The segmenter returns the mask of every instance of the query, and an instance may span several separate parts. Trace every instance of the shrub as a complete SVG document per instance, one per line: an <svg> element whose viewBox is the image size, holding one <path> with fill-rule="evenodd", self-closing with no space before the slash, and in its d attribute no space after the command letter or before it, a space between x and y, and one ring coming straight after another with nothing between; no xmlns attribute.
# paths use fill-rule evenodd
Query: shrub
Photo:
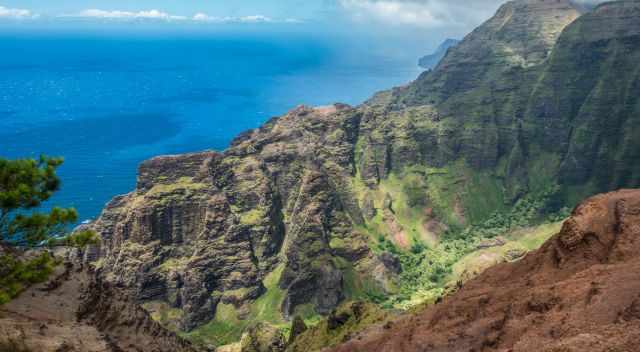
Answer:
<svg viewBox="0 0 640 352"><path fill-rule="evenodd" d="M46 281L48 277L53 271L55 267L58 263L47 251L34 258L26 261L17 260L14 256L10 255L0 256L0 304L4 304L21 293L24 289L30 285Z"/></svg>

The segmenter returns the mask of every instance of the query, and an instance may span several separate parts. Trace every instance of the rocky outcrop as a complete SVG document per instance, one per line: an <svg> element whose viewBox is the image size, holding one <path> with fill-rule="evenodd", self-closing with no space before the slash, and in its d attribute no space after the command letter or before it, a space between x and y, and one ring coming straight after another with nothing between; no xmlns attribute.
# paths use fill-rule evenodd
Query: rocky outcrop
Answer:
<svg viewBox="0 0 640 352"><path fill-rule="evenodd" d="M240 343L241 347L241 352L284 352L286 347L286 341L282 332L275 327L264 323L258 323L248 328L247 332L244 334Z"/></svg>
<svg viewBox="0 0 640 352"><path fill-rule="evenodd" d="M74 352L96 352L100 351L119 352L196 352L189 342L168 331L152 320L148 313L138 306L136 300L128 297L124 291L98 280L91 269L71 262L67 262L57 268L56 272L49 281L29 288L17 298L0 308L0 347L3 351Z"/></svg>
<svg viewBox="0 0 640 352"><path fill-rule="evenodd" d="M308 328L300 334L291 342L287 348L286 352L299 352L318 351L345 342L370 326L374 324L388 323L394 315L391 311L385 310L374 304L357 301L346 303L342 305L332 312L323 320L317 324Z"/></svg>
<svg viewBox="0 0 640 352"><path fill-rule="evenodd" d="M267 292L263 282L268 273L282 266L278 287L286 293L280 307L270 307L286 317L294 312L297 306L309 304L319 313L327 313L344 299L342 270L335 263L341 258L352 266L366 268L381 264L366 246L366 237L353 232L354 225L364 224L360 208L350 186L355 167L354 147L358 133L360 113L345 104L322 108L299 107L288 114L236 139L225 153L206 152L197 154L156 158L141 164L136 192L113 199L94 226L103 238L101 269L106 281L127 289L141 302L164 301L183 312L181 326L187 331L214 318L218 303L232 304L241 312L247 312L255 299Z"/></svg>
<svg viewBox="0 0 640 352"><path fill-rule="evenodd" d="M295 316L292 321L291 326L290 337L289 335L288 345L291 345L295 341L297 337L305 332L308 328L303 319L299 316Z"/></svg>
<svg viewBox="0 0 640 352"><path fill-rule="evenodd" d="M640 317L637 313L640 283L640 190L623 190L590 198L576 208L559 233L541 248L515 263L501 264L488 270L438 305L396 321L391 325L378 326L331 351L395 351L534 351L549 352L572 351L637 351L640 347Z"/></svg>
<svg viewBox="0 0 640 352"><path fill-rule="evenodd" d="M93 275L81 297L81 301L76 313L77 320L84 322L94 327L107 336L110 344L116 346L124 351L130 350L159 351L182 351L189 352L197 350L189 342L163 327L152 319L149 313L139 306L134 298L127 295L128 291L113 286L109 283L102 281L101 277Z"/></svg>

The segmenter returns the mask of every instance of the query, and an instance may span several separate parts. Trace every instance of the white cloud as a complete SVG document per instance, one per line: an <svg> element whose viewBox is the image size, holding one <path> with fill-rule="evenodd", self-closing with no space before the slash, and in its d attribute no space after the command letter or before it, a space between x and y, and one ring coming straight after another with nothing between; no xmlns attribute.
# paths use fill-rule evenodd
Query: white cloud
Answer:
<svg viewBox="0 0 640 352"><path fill-rule="evenodd" d="M269 17L261 15L253 15L249 16L241 17L238 18L240 22L254 23L259 22L274 22L272 21L274 20Z"/></svg>
<svg viewBox="0 0 640 352"><path fill-rule="evenodd" d="M114 10L109 11L98 9L88 9L76 14L68 15L61 15L57 17L69 18L92 19L121 20L146 20L175 21L188 21L202 23L273 23L297 23L302 22L294 19L276 20L263 15L256 15L233 17L223 17L211 16L203 12L199 12L190 17L174 15L158 10L141 11L137 12Z"/></svg>
<svg viewBox="0 0 640 352"><path fill-rule="evenodd" d="M33 14L30 10L24 9L7 8L0 5L0 18L21 19L32 19L40 17L38 14Z"/></svg>
<svg viewBox="0 0 640 352"><path fill-rule="evenodd" d="M384 0L377 1L373 0L340 0L341 5L349 11L351 11L356 19L361 20L371 19L386 22L393 24L399 24L425 26L437 26L442 24L442 19L437 18L433 8L427 4L419 3L421 2Z"/></svg>
<svg viewBox="0 0 640 352"><path fill-rule="evenodd" d="M192 18L193 21L202 22L228 23L263 23L276 22L271 18L266 16L260 15L255 15L239 17L220 17L210 16L204 13L196 13Z"/></svg>
<svg viewBox="0 0 640 352"><path fill-rule="evenodd" d="M116 10L110 11L98 9L87 9L77 14L71 15L63 15L59 17L89 18L110 19L121 19L128 20L135 19L158 20L171 21L175 20L179 21L186 20L187 16L182 16L172 15L155 9L146 11L133 12Z"/></svg>
<svg viewBox="0 0 640 352"><path fill-rule="evenodd" d="M341 7L349 12L356 20L365 21L376 21L398 25L410 25L431 28L447 26L455 26L467 28L473 28L492 16L500 5L508 0L466 0L462 1L450 0L337 0ZM572 0L579 4L594 5L607 0Z"/></svg>
<svg viewBox="0 0 640 352"><path fill-rule="evenodd" d="M197 13L193 16L192 20L197 21L205 22L209 21L212 21L214 18L207 15L208 14L202 13Z"/></svg>

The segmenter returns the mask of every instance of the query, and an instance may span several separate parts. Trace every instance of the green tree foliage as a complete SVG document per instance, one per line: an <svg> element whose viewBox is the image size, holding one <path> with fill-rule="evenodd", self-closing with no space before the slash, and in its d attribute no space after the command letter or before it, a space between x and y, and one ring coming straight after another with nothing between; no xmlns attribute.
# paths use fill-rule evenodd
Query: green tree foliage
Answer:
<svg viewBox="0 0 640 352"><path fill-rule="evenodd" d="M46 213L38 208L60 188L60 181L56 174L56 170L64 161L60 158L53 158L42 156L38 160L28 159L8 160L0 157L0 304L6 303L30 285L45 281L58 263L48 251L41 251L38 255L27 254L28 259L21 258L20 249L33 247L52 246L68 246L81 248L98 242L98 236L92 231L79 231L70 235L67 233L68 227L77 221L78 215L74 208L54 208Z"/></svg>
<svg viewBox="0 0 640 352"><path fill-rule="evenodd" d="M417 207L423 207L427 205L427 197L425 185L423 184L422 180L411 180L404 184L402 188L403 191L406 196L406 201L408 206L412 208Z"/></svg>
<svg viewBox="0 0 640 352"><path fill-rule="evenodd" d="M15 256L9 255L0 256L0 305L6 303L15 297L27 287L33 284L45 281L55 268L58 263L52 257L48 252L44 252L36 257L26 261L19 260Z"/></svg>
<svg viewBox="0 0 640 352"><path fill-rule="evenodd" d="M78 216L76 210L72 208L65 209L56 207L47 213L35 211L60 188L60 181L56 174L56 170L64 161L60 158L53 158L42 156L38 160L30 159L7 160L0 157L0 241L7 246L17 244L29 246L34 246L50 238L63 235L70 224L76 223Z"/></svg>
<svg viewBox="0 0 640 352"><path fill-rule="evenodd" d="M377 239L377 250L389 252L400 260L402 269L399 282L398 292L390 296L381 296L369 295L369 300L386 308L402 307L418 293L423 301L433 301L446 294L453 270L454 265L460 261L463 257L476 250L478 245L481 241L505 234L511 231L547 223L557 222L567 217L569 211L566 207L558 209L553 203L559 187L555 186L536 194L531 194L521 199L507 212L502 213L497 212L485 221L463 229L452 226L441 238L436 246L428 247L418 241L413 244L408 252L400 250L392 242L380 234Z"/></svg>
<svg viewBox="0 0 640 352"><path fill-rule="evenodd" d="M70 235L60 238L52 238L48 241L47 246L52 247L63 246L68 247L83 248L90 245L95 245L99 243L99 238L95 232L88 230L84 230L82 231L77 231Z"/></svg>

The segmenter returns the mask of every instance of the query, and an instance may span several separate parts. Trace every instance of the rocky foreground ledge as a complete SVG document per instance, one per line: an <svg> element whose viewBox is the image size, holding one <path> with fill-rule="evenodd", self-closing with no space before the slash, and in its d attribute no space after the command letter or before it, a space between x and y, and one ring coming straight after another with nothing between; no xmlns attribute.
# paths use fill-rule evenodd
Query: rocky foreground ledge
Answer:
<svg viewBox="0 0 640 352"><path fill-rule="evenodd" d="M5 352L157 352L197 352L191 344L154 322L146 311L136 304L119 289L97 279L92 270L67 261L49 282L31 287L18 298L0 308L0 351Z"/></svg>
<svg viewBox="0 0 640 352"><path fill-rule="evenodd" d="M377 351L411 352L418 351L464 351L609 352L613 351L626 352L640 351L640 190L622 190L589 198L576 208L559 233L537 251L531 253L519 262L499 265L490 269L467 284L454 295L418 314L390 323L372 328L343 345L331 350L336 352Z"/></svg>

